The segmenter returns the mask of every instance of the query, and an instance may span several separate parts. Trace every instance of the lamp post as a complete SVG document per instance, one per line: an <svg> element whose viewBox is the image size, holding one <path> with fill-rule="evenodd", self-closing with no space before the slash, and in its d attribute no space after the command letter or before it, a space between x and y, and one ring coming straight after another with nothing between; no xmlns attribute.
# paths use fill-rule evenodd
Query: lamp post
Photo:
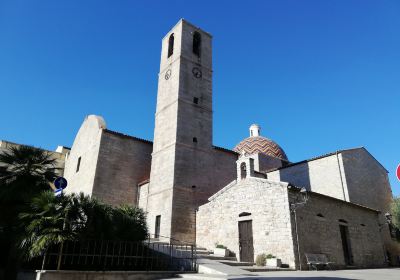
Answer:
<svg viewBox="0 0 400 280"><path fill-rule="evenodd" d="M290 204L290 211L295 214L294 215L295 223L296 235L297 247L298 255L299 269L302 270L301 258L299 242L298 228L297 221L297 208L304 206L307 202L309 198L308 195L306 188L301 188L299 192L300 195L297 196L297 199L301 199L296 202L294 202Z"/></svg>

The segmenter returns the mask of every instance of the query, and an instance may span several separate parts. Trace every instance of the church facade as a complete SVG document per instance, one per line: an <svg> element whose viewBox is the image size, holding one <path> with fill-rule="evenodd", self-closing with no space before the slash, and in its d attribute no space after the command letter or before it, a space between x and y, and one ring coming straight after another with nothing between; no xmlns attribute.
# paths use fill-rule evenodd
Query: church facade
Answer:
<svg viewBox="0 0 400 280"><path fill-rule="evenodd" d="M182 19L163 37L162 46L153 142L110 130L101 116L90 115L85 118L76 136L71 150L66 153L64 175L69 183L67 192L84 192L112 205L127 204L139 206L147 213L149 231L153 237L161 241L194 243L212 250L217 242L226 246L240 260L253 262L258 254L269 253L281 258L284 263L294 268L306 268L305 253L322 253L339 266L373 267L399 263L400 245L394 238L387 215L392 196L386 169L364 148L342 150L299 162L290 162L284 150L276 143L261 135L261 128L257 125L250 126L250 136L241 142L232 150L214 146L212 142L212 35Z"/></svg>

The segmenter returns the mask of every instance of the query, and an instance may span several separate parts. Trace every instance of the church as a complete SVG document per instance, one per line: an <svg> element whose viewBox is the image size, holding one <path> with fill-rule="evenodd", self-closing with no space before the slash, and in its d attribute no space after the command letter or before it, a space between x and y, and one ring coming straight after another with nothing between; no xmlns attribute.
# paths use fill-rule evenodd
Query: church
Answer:
<svg viewBox="0 0 400 280"><path fill-rule="evenodd" d="M212 35L182 19L170 30L162 40L154 134L154 142L110 130L101 116L89 115L84 120L69 151L65 152L64 177L70 182L66 192L83 192L112 205L126 204L135 205L146 211L150 236L157 240L174 243L184 242L194 244L212 250L217 243L225 245L238 260L253 262L257 255L265 253L275 255L291 268L302 269L307 268L305 253L323 253L339 267L379 267L399 264L400 245L395 239L388 216L392 193L388 178L388 171L363 147L341 150L298 162L291 162L285 152L278 144L262 135L260 126L254 124L250 126L249 137L240 142L232 150L215 146L212 142L213 101L212 90Z"/></svg>

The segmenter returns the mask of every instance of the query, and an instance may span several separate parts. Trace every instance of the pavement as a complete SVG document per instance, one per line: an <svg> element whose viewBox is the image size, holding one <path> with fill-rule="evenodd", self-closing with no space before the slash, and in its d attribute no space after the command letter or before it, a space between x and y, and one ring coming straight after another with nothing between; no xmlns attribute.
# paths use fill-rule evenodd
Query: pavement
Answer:
<svg viewBox="0 0 400 280"><path fill-rule="evenodd" d="M366 269L348 270L326 271L281 271L259 272L247 272L246 274L236 275L223 275L199 274L182 274L177 277L171 279L202 279L207 280L216 279L228 279L233 280L237 279L262 280L293 280L297 279L304 280L308 279L315 280L400 280L400 268L386 268L382 269Z"/></svg>

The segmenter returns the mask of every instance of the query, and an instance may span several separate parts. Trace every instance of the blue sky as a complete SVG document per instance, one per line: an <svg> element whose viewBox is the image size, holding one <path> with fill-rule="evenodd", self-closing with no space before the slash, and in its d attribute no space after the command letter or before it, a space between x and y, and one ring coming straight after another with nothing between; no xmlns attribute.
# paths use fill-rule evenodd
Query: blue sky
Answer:
<svg viewBox="0 0 400 280"><path fill-rule="evenodd" d="M141 1L101 1L49 0L35 1L1 0L0 6L0 138L54 150L57 145L71 146L76 133L86 114L98 114L104 117L110 129L152 140L153 133L161 39L181 17L213 34L214 145L231 148L248 135L248 127L253 121L262 125L262 134L276 141L283 147L291 161L297 161L345 148L364 146L389 170L391 183L395 194L400 194L400 184L395 177L395 168L400 162L400 127L399 123L400 87L400 1L335 0L317 1Z"/></svg>

